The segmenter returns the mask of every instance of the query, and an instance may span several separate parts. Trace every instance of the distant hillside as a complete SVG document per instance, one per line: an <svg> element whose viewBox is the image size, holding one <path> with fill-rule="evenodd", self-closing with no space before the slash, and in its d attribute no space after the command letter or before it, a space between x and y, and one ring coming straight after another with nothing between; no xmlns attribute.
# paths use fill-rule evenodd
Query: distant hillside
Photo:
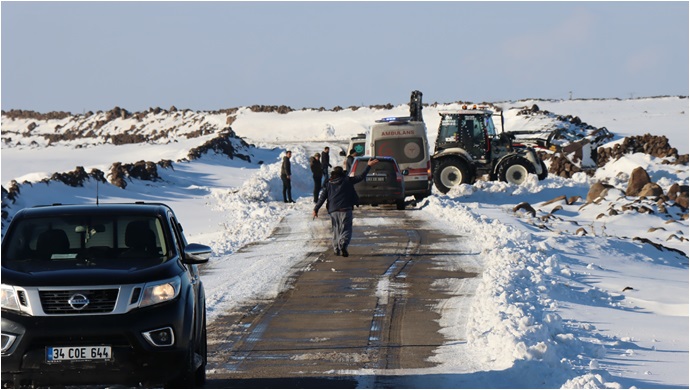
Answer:
<svg viewBox="0 0 690 390"><path fill-rule="evenodd" d="M396 106L387 104L364 107L342 107L296 110L286 106L255 106L209 111L151 108L143 112L131 112L119 106L105 112L90 112L75 115L65 112L38 113L33 111L13 110L2 112L2 148L6 150L34 150L58 145L78 149L107 145L117 146L133 144L163 145L180 144L174 155L162 156L148 162L149 172L157 166L168 167L175 161L197 158L209 150L234 158L252 161L250 142L258 141L267 143L300 142L307 140L345 141L355 134L364 132L379 118L389 116L404 116L410 111L407 104ZM667 159L671 163L688 165L688 155L679 154L663 134L631 137L627 139L610 133L605 127L588 125L589 118L558 112L549 112L544 106L572 109L582 105L595 105L603 110L615 103L644 107L644 115L656 105L667 106L669 101L676 105L679 100L687 105L687 98L659 97L624 101L618 100L574 100L570 101L532 100L503 103L482 103L497 111L503 110L507 130L527 130L533 132L533 136L547 138L555 130L559 131L559 138L551 140L559 150L540 149L551 173L567 178L581 171L582 153L577 153L581 142L601 149L594 161L600 167L624 153L640 152ZM118 157L113 155L110 175L98 170L91 174L100 179L108 176L113 183L123 175L138 175L143 178L155 175L136 167L148 161L117 161ZM445 104L426 104L423 113L427 124L429 141L433 148L439 121L438 112L460 108L463 102ZM55 172L44 180L58 180L68 172ZM619 140L617 145L604 145L615 139ZM72 167L83 165L81 161L73 161ZM4 177L5 185L14 178ZM668 126L663 122L657 121L658 126ZM681 118L688 118L683 112Z"/></svg>

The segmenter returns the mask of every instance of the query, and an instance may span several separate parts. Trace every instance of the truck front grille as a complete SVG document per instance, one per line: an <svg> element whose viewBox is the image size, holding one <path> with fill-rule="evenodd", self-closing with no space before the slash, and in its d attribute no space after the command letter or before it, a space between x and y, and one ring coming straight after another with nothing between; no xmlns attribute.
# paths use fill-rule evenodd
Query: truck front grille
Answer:
<svg viewBox="0 0 690 390"><path fill-rule="evenodd" d="M41 303L44 313L56 315L63 314L81 314L108 313L114 310L118 295L118 289L105 289L103 290L69 290L41 291L39 292Z"/></svg>

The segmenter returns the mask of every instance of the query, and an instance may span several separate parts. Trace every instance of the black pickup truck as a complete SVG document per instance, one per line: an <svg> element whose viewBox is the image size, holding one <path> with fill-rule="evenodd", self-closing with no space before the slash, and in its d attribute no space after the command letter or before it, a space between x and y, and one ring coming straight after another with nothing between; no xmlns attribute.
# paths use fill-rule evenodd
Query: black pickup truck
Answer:
<svg viewBox="0 0 690 390"><path fill-rule="evenodd" d="M187 243L181 226L171 208L163 204L130 204L56 205L23 209L14 216L2 241L2 358L2 387L48 387L82 385L111 386L170 386L187 388L202 386L205 380L206 352L206 314L204 290L197 267L210 259L211 247Z"/></svg>

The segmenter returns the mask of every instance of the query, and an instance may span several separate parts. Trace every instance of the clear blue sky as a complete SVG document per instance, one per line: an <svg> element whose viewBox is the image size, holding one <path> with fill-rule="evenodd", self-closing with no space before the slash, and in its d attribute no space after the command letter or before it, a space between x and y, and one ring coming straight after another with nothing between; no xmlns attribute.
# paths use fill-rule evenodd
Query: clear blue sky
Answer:
<svg viewBox="0 0 690 390"><path fill-rule="evenodd" d="M294 108L406 103L413 89L422 90L425 102L500 101L528 98L560 99L575 98L622 98L667 95L689 95L689 2L131 2L1 2L1 106L3 110L66 111L77 113L122 107L135 112L153 107L210 110L258 104L290 106Z"/></svg>

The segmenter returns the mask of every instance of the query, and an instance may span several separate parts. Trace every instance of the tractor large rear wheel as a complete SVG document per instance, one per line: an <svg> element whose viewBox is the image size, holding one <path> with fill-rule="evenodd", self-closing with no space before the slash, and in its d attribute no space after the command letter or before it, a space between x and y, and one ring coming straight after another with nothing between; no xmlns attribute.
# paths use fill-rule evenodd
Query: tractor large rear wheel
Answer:
<svg viewBox="0 0 690 390"><path fill-rule="evenodd" d="M536 171L531 163L523 157L518 156L514 156L508 158L501 163L498 170L498 177L500 180L508 183L520 185L526 180L529 174L536 174Z"/></svg>
<svg viewBox="0 0 690 390"><path fill-rule="evenodd" d="M442 160L438 163L434 172L434 182L437 189L442 193L446 193L453 187L463 184L469 184L471 181L470 172L466 163L462 160L458 158L448 158Z"/></svg>

